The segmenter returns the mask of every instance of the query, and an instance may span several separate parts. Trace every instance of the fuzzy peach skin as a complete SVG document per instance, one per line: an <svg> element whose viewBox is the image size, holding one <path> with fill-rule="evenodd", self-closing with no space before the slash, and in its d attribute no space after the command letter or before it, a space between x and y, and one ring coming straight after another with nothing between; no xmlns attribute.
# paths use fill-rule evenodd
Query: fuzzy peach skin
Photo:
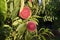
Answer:
<svg viewBox="0 0 60 40"><path fill-rule="evenodd" d="M23 11L19 12L19 17L21 17L23 19L28 19L31 15L31 11L29 7L27 6L26 6L21 10Z"/></svg>
<svg viewBox="0 0 60 40"><path fill-rule="evenodd" d="M30 20L27 24L27 30L31 32L34 32L35 31L37 27L35 22L31 21Z"/></svg>

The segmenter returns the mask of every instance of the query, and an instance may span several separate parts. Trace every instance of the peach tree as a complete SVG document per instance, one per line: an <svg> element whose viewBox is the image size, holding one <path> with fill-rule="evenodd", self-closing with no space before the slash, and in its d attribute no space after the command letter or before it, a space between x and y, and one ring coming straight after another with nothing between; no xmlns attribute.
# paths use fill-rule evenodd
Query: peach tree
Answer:
<svg viewBox="0 0 60 40"><path fill-rule="evenodd" d="M56 9L52 4L51 6L52 0L0 0L0 25L1 23L0 28L0 36L1 34L0 39L3 40L47 40L46 36L50 38L51 39L53 35L54 37L54 35L49 28L44 28L36 29L40 27L42 26L37 27L39 26L37 25L41 25L37 22L39 22L39 18L42 18L44 22L47 21L51 21L52 22L55 18L53 15L53 10ZM42 16L43 15L45 16Z"/></svg>

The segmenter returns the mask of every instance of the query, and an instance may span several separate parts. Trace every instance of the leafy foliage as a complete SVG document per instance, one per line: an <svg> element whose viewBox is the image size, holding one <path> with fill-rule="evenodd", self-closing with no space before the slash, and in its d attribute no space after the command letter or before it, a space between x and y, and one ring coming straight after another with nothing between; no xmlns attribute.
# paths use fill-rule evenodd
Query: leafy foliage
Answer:
<svg viewBox="0 0 60 40"><path fill-rule="evenodd" d="M6 0L0 0L0 24L2 25L4 20L6 19L7 13L7 4Z"/></svg>
<svg viewBox="0 0 60 40"><path fill-rule="evenodd" d="M51 21L52 22L53 20L55 20L55 17L53 16L54 11L56 10L56 6L53 6L52 3L53 2L52 0L43 0L41 1L41 4L38 3L38 0L33 0L33 2L31 2L27 0L8 0L6 1L6 0L2 0L0 1L0 23L2 25L1 23L4 23L3 25L2 28L0 28L0 30L1 31L0 34L2 34L2 35L0 36L2 40L35 40L36 39L36 40L47 40L46 36L49 37L51 39L52 38L52 35L54 37L54 35L49 28L40 28L39 30L37 29L35 30L35 32L30 32L26 28L28 28L26 26L28 21L34 21L37 25L40 25L40 24L38 24L39 20L37 19L42 18L45 23L45 21ZM19 12L21 12L21 10L23 9L23 7L25 7L25 6L29 6L29 8L31 9L31 13L32 14L30 18L25 20L20 17L19 17ZM8 21L4 23L4 19L5 21ZM7 19L10 19L10 20L7 20ZM9 23L12 25L9 25ZM37 26L38 29L40 26L39 27ZM3 37L4 39L2 39ZM5 34L3 35L3 34ZM5 19L6 19L6 20Z"/></svg>

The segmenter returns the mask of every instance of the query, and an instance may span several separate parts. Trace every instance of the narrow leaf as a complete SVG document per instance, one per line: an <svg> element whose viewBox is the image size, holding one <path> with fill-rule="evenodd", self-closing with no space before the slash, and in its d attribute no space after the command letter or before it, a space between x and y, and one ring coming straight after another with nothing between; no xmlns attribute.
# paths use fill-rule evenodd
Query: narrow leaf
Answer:
<svg viewBox="0 0 60 40"><path fill-rule="evenodd" d="M42 34L41 37L43 40L47 40L46 39Z"/></svg>
<svg viewBox="0 0 60 40"><path fill-rule="evenodd" d="M2 19L3 16L5 21L7 14L7 4L6 0L0 0L0 19ZM2 14L2 17L1 16Z"/></svg>

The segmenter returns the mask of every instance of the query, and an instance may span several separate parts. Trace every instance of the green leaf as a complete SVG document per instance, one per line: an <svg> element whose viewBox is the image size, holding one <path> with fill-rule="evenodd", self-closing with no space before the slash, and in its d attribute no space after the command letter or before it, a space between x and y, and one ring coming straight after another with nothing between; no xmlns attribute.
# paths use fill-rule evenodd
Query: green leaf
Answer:
<svg viewBox="0 0 60 40"><path fill-rule="evenodd" d="M43 40L47 40L46 39L42 34L41 37Z"/></svg>
<svg viewBox="0 0 60 40"><path fill-rule="evenodd" d="M32 6L32 4L29 0L28 3L31 8Z"/></svg>
<svg viewBox="0 0 60 40"><path fill-rule="evenodd" d="M3 27L6 28L10 29L10 31L13 31L11 26L4 24Z"/></svg>
<svg viewBox="0 0 60 40"><path fill-rule="evenodd" d="M30 39L35 40L36 39L37 40L41 40L41 37L38 35L34 35L30 37L32 38Z"/></svg>
<svg viewBox="0 0 60 40"><path fill-rule="evenodd" d="M50 35L54 36L54 34L49 30L51 29L46 28L45 32L50 34Z"/></svg>
<svg viewBox="0 0 60 40"><path fill-rule="evenodd" d="M21 39L26 29L26 24L24 23L19 25L18 25L17 29L16 29L18 37L15 37Z"/></svg>
<svg viewBox="0 0 60 40"><path fill-rule="evenodd" d="M19 17L18 17L17 17L12 20L14 21L19 19Z"/></svg>
<svg viewBox="0 0 60 40"><path fill-rule="evenodd" d="M39 32L43 30L44 32L45 28L41 28L39 31Z"/></svg>
<svg viewBox="0 0 60 40"><path fill-rule="evenodd" d="M52 36L53 36L55 35L51 32L47 32Z"/></svg>
<svg viewBox="0 0 60 40"><path fill-rule="evenodd" d="M22 24L21 24L17 27L16 32L17 30L19 34L23 34L26 29L26 24L24 23Z"/></svg>
<svg viewBox="0 0 60 40"><path fill-rule="evenodd" d="M45 0L42 0L43 10L45 10Z"/></svg>
<svg viewBox="0 0 60 40"><path fill-rule="evenodd" d="M19 23L17 20L12 23L13 26L17 26Z"/></svg>
<svg viewBox="0 0 60 40"><path fill-rule="evenodd" d="M45 29L46 28L42 28L39 30L40 34L38 35L46 35L50 37L50 38L55 35L50 31L51 30L47 28Z"/></svg>
<svg viewBox="0 0 60 40"><path fill-rule="evenodd" d="M32 35L27 31L25 36L25 40L31 40Z"/></svg>
<svg viewBox="0 0 60 40"><path fill-rule="evenodd" d="M45 31L46 32L50 32L50 29L46 28Z"/></svg>
<svg viewBox="0 0 60 40"><path fill-rule="evenodd" d="M7 4L6 0L0 0L0 26L2 26L6 18L7 14Z"/></svg>
<svg viewBox="0 0 60 40"><path fill-rule="evenodd" d="M21 12L24 6L24 0L21 0L21 5L20 12Z"/></svg>
<svg viewBox="0 0 60 40"><path fill-rule="evenodd" d="M41 34L49 36L49 34L45 32L44 32Z"/></svg>
<svg viewBox="0 0 60 40"><path fill-rule="evenodd" d="M7 11L7 4L6 0L0 0L0 15L1 13L0 17L1 17L1 15L4 17L4 21L6 19ZM0 18L0 19L1 19L2 18Z"/></svg>
<svg viewBox="0 0 60 40"><path fill-rule="evenodd" d="M16 17L17 17L18 12L20 8L19 9L20 0L14 0L14 4L12 13L11 14L12 20Z"/></svg>
<svg viewBox="0 0 60 40"><path fill-rule="evenodd" d="M14 26L16 26L22 23L22 19L20 19L15 21L11 24Z"/></svg>

